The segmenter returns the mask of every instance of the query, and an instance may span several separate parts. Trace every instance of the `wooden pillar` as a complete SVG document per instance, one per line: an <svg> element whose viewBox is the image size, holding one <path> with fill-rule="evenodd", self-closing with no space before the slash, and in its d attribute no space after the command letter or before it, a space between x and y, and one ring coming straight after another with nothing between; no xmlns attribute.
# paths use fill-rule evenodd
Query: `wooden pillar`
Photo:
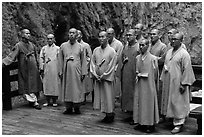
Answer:
<svg viewBox="0 0 204 137"><path fill-rule="evenodd" d="M2 70L2 91L3 95L2 96L3 106L3 110L11 110L12 108L11 92L10 79L10 71L8 67L4 67Z"/></svg>

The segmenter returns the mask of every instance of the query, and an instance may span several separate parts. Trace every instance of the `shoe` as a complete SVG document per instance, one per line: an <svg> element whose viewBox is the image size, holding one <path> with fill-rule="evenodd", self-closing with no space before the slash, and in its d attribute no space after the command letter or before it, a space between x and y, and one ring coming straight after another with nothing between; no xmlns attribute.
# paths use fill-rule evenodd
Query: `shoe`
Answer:
<svg viewBox="0 0 204 137"><path fill-rule="evenodd" d="M131 125L137 125L139 123L135 123L134 120L133 120L128 123Z"/></svg>
<svg viewBox="0 0 204 137"><path fill-rule="evenodd" d="M165 118L160 118L158 123L160 124L165 122L166 121Z"/></svg>
<svg viewBox="0 0 204 137"><path fill-rule="evenodd" d="M146 126L146 131L144 132L148 133L151 133L155 131L155 126Z"/></svg>
<svg viewBox="0 0 204 137"><path fill-rule="evenodd" d="M134 128L135 130L139 130L143 127L139 124L136 124Z"/></svg>
<svg viewBox="0 0 204 137"><path fill-rule="evenodd" d="M74 113L77 114L81 114L81 111L78 109L74 109Z"/></svg>
<svg viewBox="0 0 204 137"><path fill-rule="evenodd" d="M72 109L67 109L62 113L65 114L73 114L73 113Z"/></svg>
<svg viewBox="0 0 204 137"><path fill-rule="evenodd" d="M109 119L108 118L106 115L101 121L103 123L107 123L105 122Z"/></svg>
<svg viewBox="0 0 204 137"><path fill-rule="evenodd" d="M175 126L174 128L171 132L172 134L176 134L182 131L182 127L184 126L180 125L179 126Z"/></svg>
<svg viewBox="0 0 204 137"><path fill-rule="evenodd" d="M46 103L42 105L44 106L42 107L47 107L48 105L48 103Z"/></svg>
<svg viewBox="0 0 204 137"><path fill-rule="evenodd" d="M55 103L51 106L56 107L59 105Z"/></svg>
<svg viewBox="0 0 204 137"><path fill-rule="evenodd" d="M42 109L40 105L35 105L34 108L38 110L41 110Z"/></svg>
<svg viewBox="0 0 204 137"><path fill-rule="evenodd" d="M104 122L105 123L112 123L114 120L114 116L108 116Z"/></svg>

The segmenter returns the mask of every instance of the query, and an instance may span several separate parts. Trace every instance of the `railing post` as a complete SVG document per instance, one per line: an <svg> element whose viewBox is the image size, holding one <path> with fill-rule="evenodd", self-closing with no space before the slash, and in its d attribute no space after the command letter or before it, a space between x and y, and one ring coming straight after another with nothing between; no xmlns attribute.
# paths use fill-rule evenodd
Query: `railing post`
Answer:
<svg viewBox="0 0 204 137"><path fill-rule="evenodd" d="M2 98L3 104L3 110L11 110L12 108L11 92L10 79L10 72L9 67L3 67L2 72L2 90L3 94Z"/></svg>

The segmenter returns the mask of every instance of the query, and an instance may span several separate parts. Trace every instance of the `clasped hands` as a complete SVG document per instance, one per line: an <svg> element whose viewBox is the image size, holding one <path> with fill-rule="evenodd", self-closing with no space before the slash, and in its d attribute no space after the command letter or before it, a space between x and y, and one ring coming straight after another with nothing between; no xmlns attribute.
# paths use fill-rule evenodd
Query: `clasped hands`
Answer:
<svg viewBox="0 0 204 137"><path fill-rule="evenodd" d="M75 57L71 56L67 58L67 61L73 61L75 59L73 58Z"/></svg>
<svg viewBox="0 0 204 137"><path fill-rule="evenodd" d="M182 95L185 91L186 87L187 86L180 85L179 90Z"/></svg>

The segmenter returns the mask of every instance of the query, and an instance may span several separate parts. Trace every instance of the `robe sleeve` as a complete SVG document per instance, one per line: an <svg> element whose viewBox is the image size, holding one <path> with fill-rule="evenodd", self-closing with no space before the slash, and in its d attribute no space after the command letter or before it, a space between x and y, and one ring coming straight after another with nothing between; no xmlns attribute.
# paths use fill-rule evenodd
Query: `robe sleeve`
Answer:
<svg viewBox="0 0 204 137"><path fill-rule="evenodd" d="M123 63L124 53L122 50L122 52L118 59L118 66L116 72L116 76L120 78L121 79L122 72L120 71L123 71L123 66L124 68Z"/></svg>
<svg viewBox="0 0 204 137"><path fill-rule="evenodd" d="M115 72L115 68L117 61L117 56L115 50L111 55L111 59L109 63L106 71L101 75L101 79L103 79L109 81L113 81L114 79Z"/></svg>
<svg viewBox="0 0 204 137"><path fill-rule="evenodd" d="M164 45L163 46L161 49L160 56L158 61L158 65L163 65L164 64L165 56L167 51L167 47L168 46Z"/></svg>
<svg viewBox="0 0 204 137"><path fill-rule="evenodd" d="M63 51L62 47L63 49L62 44L59 50L58 59L58 71L59 75L62 75L63 73L64 59Z"/></svg>
<svg viewBox="0 0 204 137"><path fill-rule="evenodd" d="M80 43L80 51L81 49L80 53L81 65L82 68L80 69L82 70L81 75L87 75L88 74L87 63L86 56L86 52L85 47L84 49Z"/></svg>
<svg viewBox="0 0 204 137"><path fill-rule="evenodd" d="M44 70L45 58L45 47L43 47L40 52L39 64L39 68L40 70Z"/></svg>
<svg viewBox="0 0 204 137"><path fill-rule="evenodd" d="M98 75L96 73L96 55L95 57L96 52L95 54L96 50L94 50L91 58L90 65L90 71L92 75L91 74L92 79L94 77L98 77Z"/></svg>
<svg viewBox="0 0 204 137"><path fill-rule="evenodd" d="M123 46L122 43L118 43L118 47L117 51L116 55L117 53L117 58L116 63L118 66L119 60L120 58L123 50ZM116 68L117 70L117 67Z"/></svg>
<svg viewBox="0 0 204 137"><path fill-rule="evenodd" d="M193 84L195 80L195 78L191 63L190 55L188 54L184 54L184 55L181 61L181 67L182 65L181 69L182 73L181 80L181 84L184 85L189 85L189 86Z"/></svg>
<svg viewBox="0 0 204 137"><path fill-rule="evenodd" d="M88 71L90 67L89 68L92 55L92 52L90 46L91 45L87 45L86 53L87 51L86 55L87 61L87 65L88 69L87 67Z"/></svg>
<svg viewBox="0 0 204 137"><path fill-rule="evenodd" d="M158 63L158 59L156 58L154 59L153 59L152 63L154 71L153 70L154 74L154 79L157 92L159 91L159 74Z"/></svg>
<svg viewBox="0 0 204 137"><path fill-rule="evenodd" d="M14 62L19 54L20 49L19 51L19 46L17 43L12 50L12 52L6 57L2 60L2 63L6 64L4 65L9 65Z"/></svg>

